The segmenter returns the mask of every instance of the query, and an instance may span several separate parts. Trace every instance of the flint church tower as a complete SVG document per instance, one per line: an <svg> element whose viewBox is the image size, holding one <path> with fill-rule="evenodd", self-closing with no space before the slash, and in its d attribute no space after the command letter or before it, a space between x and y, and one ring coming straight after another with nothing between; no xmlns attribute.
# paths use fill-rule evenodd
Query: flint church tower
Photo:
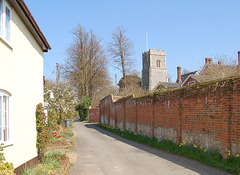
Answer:
<svg viewBox="0 0 240 175"><path fill-rule="evenodd" d="M150 50L143 53L142 54L143 67L142 70L142 89L150 90L150 91L154 89L158 84L160 82L168 82L167 72L166 63L166 51L162 51L160 50L158 51L154 49L150 49Z"/></svg>

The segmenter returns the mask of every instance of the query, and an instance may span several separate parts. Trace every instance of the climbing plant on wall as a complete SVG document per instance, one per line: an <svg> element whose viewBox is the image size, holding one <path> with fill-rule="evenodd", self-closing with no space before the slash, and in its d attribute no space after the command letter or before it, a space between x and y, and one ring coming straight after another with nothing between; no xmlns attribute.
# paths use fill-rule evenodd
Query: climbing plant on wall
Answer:
<svg viewBox="0 0 240 175"><path fill-rule="evenodd" d="M48 142L49 137L47 125L46 118L44 111L44 109L41 103L37 105L36 112L36 122L37 138L36 146L38 151L38 158L41 162L43 158L43 152L46 145L47 140Z"/></svg>

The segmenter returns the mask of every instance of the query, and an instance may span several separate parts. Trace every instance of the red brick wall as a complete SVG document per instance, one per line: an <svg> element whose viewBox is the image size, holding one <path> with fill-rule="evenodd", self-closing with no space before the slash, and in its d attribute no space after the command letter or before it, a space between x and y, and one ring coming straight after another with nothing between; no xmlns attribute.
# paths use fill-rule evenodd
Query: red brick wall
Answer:
<svg viewBox="0 0 240 175"><path fill-rule="evenodd" d="M89 121L92 123L99 123L100 119L99 114L99 108L93 108L89 109Z"/></svg>
<svg viewBox="0 0 240 175"><path fill-rule="evenodd" d="M177 143L181 142L181 138L180 129L181 129L180 124L180 119L182 107L180 106L182 105L181 100L181 91L172 91L174 92L169 92L160 94L155 96L154 101L154 135L155 137L160 139L165 137L172 140Z"/></svg>
<svg viewBox="0 0 240 175"><path fill-rule="evenodd" d="M125 129L125 119L124 121L125 117L125 99L121 99L117 101L116 101L114 105L115 112L115 116L116 120L115 125L116 126L121 129Z"/></svg>
<svg viewBox="0 0 240 175"><path fill-rule="evenodd" d="M110 95L101 100L99 107L100 109L99 113L100 119L100 123L104 123L108 125L110 125L110 116L112 117L114 116L111 116L112 112L111 108L110 108L112 104L113 101L111 100L113 99L112 95Z"/></svg>
<svg viewBox="0 0 240 175"><path fill-rule="evenodd" d="M126 104L125 109L125 129L132 132L136 132L137 127L136 124L137 123L136 116L137 118L136 112L135 103L133 99L133 96L129 96L131 97L127 98L125 104Z"/></svg>
<svg viewBox="0 0 240 175"><path fill-rule="evenodd" d="M152 128L153 122L153 101L152 97L147 96L142 98L136 99L136 103L137 117L137 132L144 135L148 135L150 138L153 134L153 126Z"/></svg>
<svg viewBox="0 0 240 175"><path fill-rule="evenodd" d="M149 137L153 136L160 139L164 138L171 139L177 143L184 141L191 142L199 147L201 146L208 149L217 149L226 157L229 150L234 154L240 153L240 77L236 77L220 81L202 84L153 95L139 98L125 97L113 103L113 96L108 96L100 102L100 116L107 119L101 121L101 123L109 124L109 120L111 120L111 126L117 126L117 127L142 134L148 135Z"/></svg>
<svg viewBox="0 0 240 175"><path fill-rule="evenodd" d="M230 140L231 149L233 153L240 152L240 116L240 83L239 79L234 79L233 88L233 93L232 110L232 114L230 122L229 121L230 127L230 135L229 142Z"/></svg>

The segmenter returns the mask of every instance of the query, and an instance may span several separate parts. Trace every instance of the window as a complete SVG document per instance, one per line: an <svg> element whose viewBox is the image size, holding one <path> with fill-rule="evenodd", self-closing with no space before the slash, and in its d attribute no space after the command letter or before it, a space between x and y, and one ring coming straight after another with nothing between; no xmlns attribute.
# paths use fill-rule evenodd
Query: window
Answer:
<svg viewBox="0 0 240 175"><path fill-rule="evenodd" d="M10 124L9 126L9 98L10 98L8 94L8 93L5 92L0 90L0 143L10 142L8 141L10 141L9 128Z"/></svg>
<svg viewBox="0 0 240 175"><path fill-rule="evenodd" d="M0 1L0 37L8 42L10 42L10 38L11 22L11 9L6 2L7 1L1 0Z"/></svg>
<svg viewBox="0 0 240 175"><path fill-rule="evenodd" d="M3 0L0 0L0 36L2 36L2 24L3 18L2 20L3 16Z"/></svg>
<svg viewBox="0 0 240 175"><path fill-rule="evenodd" d="M160 60L157 60L157 67L160 67Z"/></svg>
<svg viewBox="0 0 240 175"><path fill-rule="evenodd" d="M191 81L189 82L188 83L189 86L196 84L196 82L195 81Z"/></svg>
<svg viewBox="0 0 240 175"><path fill-rule="evenodd" d="M5 15L5 36L8 41L10 41L10 10L6 5L5 13L6 17Z"/></svg>

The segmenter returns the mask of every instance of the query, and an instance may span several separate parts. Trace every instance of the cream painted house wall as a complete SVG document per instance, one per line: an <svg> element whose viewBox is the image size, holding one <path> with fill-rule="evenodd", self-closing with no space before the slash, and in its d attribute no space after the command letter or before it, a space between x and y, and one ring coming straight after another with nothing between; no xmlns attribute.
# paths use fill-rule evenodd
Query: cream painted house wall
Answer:
<svg viewBox="0 0 240 175"><path fill-rule="evenodd" d="M11 35L11 41L10 45L7 44L0 38L0 89L6 90L12 94L10 98L10 117L11 121L10 126L11 145L4 148L4 155L7 161L14 163L14 169L37 156L36 143L36 132L35 115L36 105L39 103L43 103L43 51L27 28L19 17L15 10L12 7Z"/></svg>

